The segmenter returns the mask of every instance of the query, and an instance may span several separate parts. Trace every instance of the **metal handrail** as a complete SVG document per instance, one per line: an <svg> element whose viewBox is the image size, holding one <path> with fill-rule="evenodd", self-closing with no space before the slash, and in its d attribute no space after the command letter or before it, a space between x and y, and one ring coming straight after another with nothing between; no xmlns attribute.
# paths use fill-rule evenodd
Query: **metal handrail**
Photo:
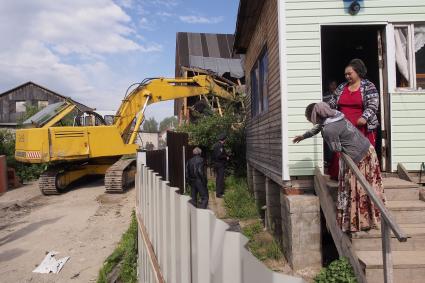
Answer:
<svg viewBox="0 0 425 283"><path fill-rule="evenodd" d="M391 237L391 230L400 242L407 242L407 236L401 229L394 219L392 215L387 209L382 201L377 195L374 190L366 179L360 171L357 166L351 158L345 153L341 153L342 160L345 162L352 171L356 177L356 178L365 190L371 200L379 210L381 214L381 225L382 247L383 258L384 276L384 282L393 282L393 267L391 251L391 245L390 241Z"/></svg>

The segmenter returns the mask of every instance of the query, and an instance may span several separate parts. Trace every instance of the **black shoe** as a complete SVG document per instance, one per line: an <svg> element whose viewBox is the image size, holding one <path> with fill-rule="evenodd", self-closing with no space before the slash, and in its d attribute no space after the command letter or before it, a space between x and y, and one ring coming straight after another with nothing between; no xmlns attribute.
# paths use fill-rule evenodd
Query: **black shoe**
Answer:
<svg viewBox="0 0 425 283"><path fill-rule="evenodd" d="M225 196L222 194L220 194L215 196L218 198L223 198Z"/></svg>

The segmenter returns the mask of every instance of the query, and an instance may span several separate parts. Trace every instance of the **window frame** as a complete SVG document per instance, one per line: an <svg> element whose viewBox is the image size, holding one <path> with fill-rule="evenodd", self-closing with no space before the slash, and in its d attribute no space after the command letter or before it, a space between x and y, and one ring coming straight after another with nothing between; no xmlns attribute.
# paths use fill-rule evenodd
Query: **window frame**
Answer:
<svg viewBox="0 0 425 283"><path fill-rule="evenodd" d="M15 103L15 113L25 113L26 111L26 105L27 101L23 100L16 100ZM22 111L18 111L18 103L22 103L22 105L24 108L24 110Z"/></svg>
<svg viewBox="0 0 425 283"><path fill-rule="evenodd" d="M266 45L259 54L257 58L250 71L250 86L251 108L251 117L253 118L258 116L268 111L269 107L269 86L268 82L269 76L269 66L268 51Z"/></svg>
<svg viewBox="0 0 425 283"><path fill-rule="evenodd" d="M416 62L416 55L414 50L415 40L414 35L414 31L415 25L425 25L425 22L409 22L405 23L394 23L392 24L394 32L393 33L393 39L395 42L395 28L407 28L407 34L408 42L407 46L408 50L407 51L409 67L409 87L398 87L396 80L397 67L397 63L394 58L394 78L395 84L394 88L396 92L421 92L425 91L425 89L418 89L417 83ZM393 51L395 56L396 51L395 46Z"/></svg>

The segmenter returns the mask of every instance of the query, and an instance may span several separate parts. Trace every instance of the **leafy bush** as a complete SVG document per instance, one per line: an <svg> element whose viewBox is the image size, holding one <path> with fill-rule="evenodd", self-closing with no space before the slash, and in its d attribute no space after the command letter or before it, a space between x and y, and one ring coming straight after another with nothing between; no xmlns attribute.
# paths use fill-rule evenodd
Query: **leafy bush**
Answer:
<svg viewBox="0 0 425 283"><path fill-rule="evenodd" d="M233 176L230 176L225 179L226 185L226 192L224 196L224 202L226 209L227 217L232 218L245 219L247 218L258 217L255 201L251 194L249 193L246 181L246 179L241 178L237 178Z"/></svg>
<svg viewBox="0 0 425 283"><path fill-rule="evenodd" d="M21 181L27 181L37 179L40 175L45 169L45 165L41 164L29 164L17 162L14 157L15 147L15 134L8 130L0 130L0 155L6 155L7 162L7 166L15 169L16 173Z"/></svg>
<svg viewBox="0 0 425 283"><path fill-rule="evenodd" d="M353 283L357 282L354 272L351 266L346 257L343 257L334 261L327 267L323 268L320 272L314 279L314 283L326 283L330 282L341 283Z"/></svg>
<svg viewBox="0 0 425 283"><path fill-rule="evenodd" d="M245 123L239 123L240 118L231 111L225 111L225 115L221 116L216 113L204 116L200 115L196 121L188 125L185 125L179 128L178 131L189 133L189 143L201 147L205 150L211 152L215 143L218 142L218 136L222 133L227 133L227 139L225 145L226 150L231 156L228 167L233 170L233 173L238 176L245 176L246 172L246 167L245 154L246 149L245 142Z"/></svg>

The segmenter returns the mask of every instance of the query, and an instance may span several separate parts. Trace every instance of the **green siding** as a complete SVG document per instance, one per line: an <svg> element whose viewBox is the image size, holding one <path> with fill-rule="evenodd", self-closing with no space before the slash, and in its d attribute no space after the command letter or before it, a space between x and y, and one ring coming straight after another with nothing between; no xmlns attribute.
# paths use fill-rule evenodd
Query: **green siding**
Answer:
<svg viewBox="0 0 425 283"><path fill-rule="evenodd" d="M342 0L285 0L286 48L285 53L287 57L286 69L288 85L287 89L288 137L288 158L289 172L290 176L312 175L316 166L322 167L323 162L322 153L322 141L321 136L293 145L291 141L294 136L302 133L312 126L304 119L304 109L309 103L321 101L320 28L321 24L372 23L412 21L425 21L425 0L370 0L364 1L364 7L358 15L352 16L345 12ZM404 159L407 168L418 167L417 162L410 158L409 152L404 149L405 144L397 151L397 145L400 145L401 140L411 136L411 124L406 125L408 118L413 118L415 132L425 133L425 95L420 97L420 101L400 103L393 102L394 107L404 107L409 114L398 112L393 113L394 130L393 135L393 162ZM425 134L419 138L406 141L413 143L406 146L414 148L420 141L424 142ZM425 155L425 150L419 151Z"/></svg>
<svg viewBox="0 0 425 283"><path fill-rule="evenodd" d="M421 162L425 162L425 93L421 94L415 93L393 93L391 97L391 121L392 125L391 130L391 136L392 142L391 146L392 150L392 170L396 170L397 166L397 163L403 163L408 170L419 170Z"/></svg>

